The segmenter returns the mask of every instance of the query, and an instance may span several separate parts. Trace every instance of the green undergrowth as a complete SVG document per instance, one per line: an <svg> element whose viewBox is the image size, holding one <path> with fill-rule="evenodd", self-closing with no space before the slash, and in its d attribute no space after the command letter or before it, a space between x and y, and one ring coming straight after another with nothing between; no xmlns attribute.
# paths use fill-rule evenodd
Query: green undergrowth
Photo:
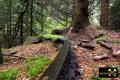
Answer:
<svg viewBox="0 0 120 80"><path fill-rule="evenodd" d="M120 44L120 39L118 40L113 41L114 44Z"/></svg>
<svg viewBox="0 0 120 80"><path fill-rule="evenodd" d="M46 57L36 57L32 58L34 57L28 57L30 58L26 58L25 63L26 67L26 71L27 75L31 78L34 78L35 77L43 71L46 65L47 66L49 63L50 65L50 59L49 59Z"/></svg>
<svg viewBox="0 0 120 80"><path fill-rule="evenodd" d="M16 79L17 71L16 69L10 69L3 72L0 72L0 80L15 80Z"/></svg>
<svg viewBox="0 0 120 80"><path fill-rule="evenodd" d="M105 41L107 39L103 36L99 37L98 37L93 40L93 41L98 43L102 41Z"/></svg>
<svg viewBox="0 0 120 80"><path fill-rule="evenodd" d="M105 78L101 78L93 76L90 80L107 80Z"/></svg>

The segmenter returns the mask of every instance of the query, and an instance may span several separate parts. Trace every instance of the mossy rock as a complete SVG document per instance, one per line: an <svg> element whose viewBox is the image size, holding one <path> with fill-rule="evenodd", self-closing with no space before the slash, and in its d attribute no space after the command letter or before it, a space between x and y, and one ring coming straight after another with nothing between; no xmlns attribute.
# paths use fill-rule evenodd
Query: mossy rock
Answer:
<svg viewBox="0 0 120 80"><path fill-rule="evenodd" d="M54 41L63 37L59 35L47 34L42 35L42 34L38 36L32 36L27 38L24 42L24 44L28 45L31 44L40 43L46 41L44 40L49 41Z"/></svg>
<svg viewBox="0 0 120 80"><path fill-rule="evenodd" d="M47 34L43 34L45 35L41 35L38 37L42 37L47 40L55 41L55 40L63 38L63 37L59 35Z"/></svg>
<svg viewBox="0 0 120 80"><path fill-rule="evenodd" d="M32 37L28 37L24 42L24 44L28 45L31 44L40 43L45 41L45 39L41 37L37 36L30 36Z"/></svg>

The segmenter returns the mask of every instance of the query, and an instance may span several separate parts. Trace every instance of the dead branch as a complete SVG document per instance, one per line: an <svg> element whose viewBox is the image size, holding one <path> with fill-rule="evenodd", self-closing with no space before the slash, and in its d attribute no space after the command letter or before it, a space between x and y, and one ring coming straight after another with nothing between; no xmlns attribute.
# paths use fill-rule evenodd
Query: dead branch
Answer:
<svg viewBox="0 0 120 80"><path fill-rule="evenodd" d="M102 60L109 59L109 56L107 54L103 54L105 55L96 56L93 58L95 62L96 61Z"/></svg>
<svg viewBox="0 0 120 80"><path fill-rule="evenodd" d="M95 47L92 43L81 43L77 45L80 46L84 48L91 49L93 50Z"/></svg>
<svg viewBox="0 0 120 80"><path fill-rule="evenodd" d="M120 57L120 51L113 51L112 56L115 57Z"/></svg>
<svg viewBox="0 0 120 80"><path fill-rule="evenodd" d="M9 54L1 54L4 56L9 56L18 58L25 59L25 57L17 56Z"/></svg>
<svg viewBox="0 0 120 80"><path fill-rule="evenodd" d="M112 46L105 42L99 42L100 45L110 50L112 50Z"/></svg>
<svg viewBox="0 0 120 80"><path fill-rule="evenodd" d="M90 42L90 40L82 39L81 39L78 41L86 43Z"/></svg>
<svg viewBox="0 0 120 80"><path fill-rule="evenodd" d="M15 50L5 53L4 54L14 55L15 54L19 51L18 50Z"/></svg>

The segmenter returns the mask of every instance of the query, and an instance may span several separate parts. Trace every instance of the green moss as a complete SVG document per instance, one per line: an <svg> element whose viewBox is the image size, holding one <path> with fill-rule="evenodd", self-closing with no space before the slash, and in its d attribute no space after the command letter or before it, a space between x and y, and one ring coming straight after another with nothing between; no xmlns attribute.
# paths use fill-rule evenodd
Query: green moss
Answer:
<svg viewBox="0 0 120 80"><path fill-rule="evenodd" d="M105 78L101 78L93 76L90 80L107 80Z"/></svg>
<svg viewBox="0 0 120 80"><path fill-rule="evenodd" d="M115 44L120 44L120 40L116 40L112 42Z"/></svg>
<svg viewBox="0 0 120 80"><path fill-rule="evenodd" d="M94 41L98 43L102 41L105 41L107 39L104 37L98 37L93 40Z"/></svg>
<svg viewBox="0 0 120 80"><path fill-rule="evenodd" d="M47 34L42 34L38 36L31 36L25 39L27 40L23 41L25 42L23 43L27 45L32 44L33 40L33 39L37 39L35 40L40 39L44 39L48 40L53 41L59 38L63 38L63 37L59 35Z"/></svg>
<svg viewBox="0 0 120 80"><path fill-rule="evenodd" d="M25 60L26 70L27 75L31 78L33 78L39 74L44 70L45 66L49 64L50 62L50 60L48 58L44 57L38 57L32 58L30 57Z"/></svg>
<svg viewBox="0 0 120 80"><path fill-rule="evenodd" d="M44 34L46 35L41 35L46 39L50 39L54 41L55 40L59 38L62 38L62 36L58 35L48 34Z"/></svg>
<svg viewBox="0 0 120 80"><path fill-rule="evenodd" d="M16 79L17 71L16 69L9 69L9 70L2 72L0 72L0 80L15 80Z"/></svg>

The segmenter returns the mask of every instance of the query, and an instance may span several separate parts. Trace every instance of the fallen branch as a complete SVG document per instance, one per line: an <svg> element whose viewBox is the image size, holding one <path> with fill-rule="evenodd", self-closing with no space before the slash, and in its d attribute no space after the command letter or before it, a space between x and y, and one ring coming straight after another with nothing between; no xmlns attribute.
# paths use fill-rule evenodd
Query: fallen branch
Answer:
<svg viewBox="0 0 120 80"><path fill-rule="evenodd" d="M78 41L86 43L90 42L90 40L82 39L81 39Z"/></svg>
<svg viewBox="0 0 120 80"><path fill-rule="evenodd" d="M120 57L120 51L113 51L112 56L115 57Z"/></svg>
<svg viewBox="0 0 120 80"><path fill-rule="evenodd" d="M1 54L4 56L8 56L15 57L19 58L26 59L25 57L17 56L9 54Z"/></svg>
<svg viewBox="0 0 120 80"><path fill-rule="evenodd" d="M18 51L19 50L15 50L11 51L4 54L10 55L13 55L17 53Z"/></svg>
<svg viewBox="0 0 120 80"><path fill-rule="evenodd" d="M92 43L81 43L77 45L80 46L84 48L91 49L93 50L95 47Z"/></svg>
<svg viewBox="0 0 120 80"><path fill-rule="evenodd" d="M99 42L100 45L110 50L112 50L112 46L105 42Z"/></svg>
<svg viewBox="0 0 120 80"><path fill-rule="evenodd" d="M109 59L109 56L107 54L103 54L105 55L96 56L92 59L94 59L94 61L102 60Z"/></svg>

